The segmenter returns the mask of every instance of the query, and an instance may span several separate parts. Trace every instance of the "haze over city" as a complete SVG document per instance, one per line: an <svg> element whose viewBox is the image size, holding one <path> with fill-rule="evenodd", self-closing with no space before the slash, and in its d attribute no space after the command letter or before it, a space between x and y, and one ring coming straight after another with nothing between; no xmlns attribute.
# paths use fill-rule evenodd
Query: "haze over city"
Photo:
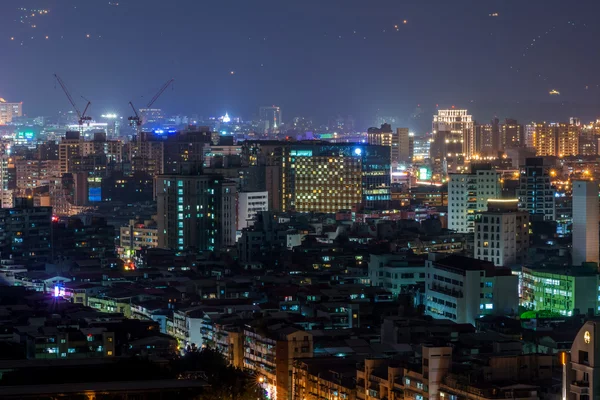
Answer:
<svg viewBox="0 0 600 400"><path fill-rule="evenodd" d="M155 400L600 400L600 340L600 205L600 0L0 0L0 400Z"/></svg>
<svg viewBox="0 0 600 400"><path fill-rule="evenodd" d="M201 1L123 0L119 2L62 0L47 1L5 0L0 18L0 50L4 63L0 80L0 97L25 103L27 115L50 115L69 108L55 86L52 73L63 75L74 92L92 100L94 115L110 112L125 113L129 101L151 96L166 78L177 78L173 91L164 98L163 108L169 112L218 116L226 113L251 118L262 104L282 105L288 116L310 116L323 119L336 114L355 115L363 129L372 124L377 113L407 118L419 105L431 115L437 106L469 108L478 120L488 120L494 116L536 119L566 118L575 114L592 119L594 107L600 105L600 82L594 74L600 59L598 40L600 29L594 20L600 9L598 1L442 1L415 2L382 0L375 3L360 0L298 1ZM31 10L48 10L47 14L26 18ZM426 131L429 124L415 124L414 130ZM552 89L560 91L560 97L548 96Z"/></svg>

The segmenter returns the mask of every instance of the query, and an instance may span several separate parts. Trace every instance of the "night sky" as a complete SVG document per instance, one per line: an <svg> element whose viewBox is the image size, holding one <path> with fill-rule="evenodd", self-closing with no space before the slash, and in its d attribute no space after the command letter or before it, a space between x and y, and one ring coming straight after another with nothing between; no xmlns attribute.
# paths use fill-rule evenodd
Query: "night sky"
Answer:
<svg viewBox="0 0 600 400"><path fill-rule="evenodd" d="M132 100L141 108L161 85L171 77L177 80L156 105L168 112L208 116L228 114L253 117L261 105L277 104L283 108L284 120L297 115L325 118L331 115L354 115L367 127L377 114L408 118L419 103L424 110L428 125L436 106L467 107L479 121L513 116L524 120L542 119L563 120L574 114L587 120L600 116L600 25L593 22L600 12L600 0L278 0L115 0L111 3L103 0L0 0L0 96L10 101L23 101L27 115L50 115L70 108L62 92L56 87L52 74L57 72L67 83L77 99L81 94L92 101L92 115L115 111L128 116L127 102ZM48 14L34 16L18 8L49 10ZM559 90L561 96L549 96L551 89Z"/></svg>

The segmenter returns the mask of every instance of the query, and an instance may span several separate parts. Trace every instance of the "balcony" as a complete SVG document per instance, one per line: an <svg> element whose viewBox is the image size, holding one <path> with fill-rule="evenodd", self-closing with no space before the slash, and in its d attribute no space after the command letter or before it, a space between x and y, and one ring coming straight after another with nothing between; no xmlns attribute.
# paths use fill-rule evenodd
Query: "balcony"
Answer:
<svg viewBox="0 0 600 400"><path fill-rule="evenodd" d="M430 290L440 293L444 294L457 298L463 298L463 292L461 291L450 289L446 287L435 284L431 284L433 285L430 285Z"/></svg>
<svg viewBox="0 0 600 400"><path fill-rule="evenodd" d="M589 394L589 382L587 381L573 381L571 384L570 391L571 393L575 393L581 395L585 395Z"/></svg>

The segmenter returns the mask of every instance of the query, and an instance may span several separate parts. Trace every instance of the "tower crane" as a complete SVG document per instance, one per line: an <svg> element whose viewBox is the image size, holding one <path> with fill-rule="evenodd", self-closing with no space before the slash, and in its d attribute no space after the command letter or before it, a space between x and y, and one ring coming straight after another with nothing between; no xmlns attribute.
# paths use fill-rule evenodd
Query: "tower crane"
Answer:
<svg viewBox="0 0 600 400"><path fill-rule="evenodd" d="M91 117L86 115L89 108L91 104L91 102L82 96L82 97L87 103L83 113L79 110L63 80L55 73L54 76L58 82L68 99L73 108L76 112L78 117L78 121L80 133L82 133L83 129L83 124L87 122L88 124L92 119Z"/></svg>
<svg viewBox="0 0 600 400"><path fill-rule="evenodd" d="M128 118L130 125L136 127L136 132L139 137L139 129L142 124L141 118L138 112L132 102L130 100L129 104L133 111L135 115ZM146 106L146 108L151 108L153 104L157 101L164 92L174 81L174 79L171 79L165 83L161 88L154 96Z"/></svg>

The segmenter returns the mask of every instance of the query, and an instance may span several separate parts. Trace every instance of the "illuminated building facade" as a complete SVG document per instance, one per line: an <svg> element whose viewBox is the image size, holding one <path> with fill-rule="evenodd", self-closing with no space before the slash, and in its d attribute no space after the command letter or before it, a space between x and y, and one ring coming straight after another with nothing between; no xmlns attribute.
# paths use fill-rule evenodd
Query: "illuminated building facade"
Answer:
<svg viewBox="0 0 600 400"><path fill-rule="evenodd" d="M160 175L156 177L155 182L157 206L158 247L182 250L189 248L194 248L200 251L212 251L235 244L236 226L236 182L226 181L223 177L214 175L189 175Z"/></svg>
<svg viewBox="0 0 600 400"><path fill-rule="evenodd" d="M426 261L425 271L426 275L425 310L426 314L438 319L449 319L457 323L469 323L475 325L475 320L482 315L500 315L515 314L518 309L518 277L512 274L510 268L497 268L492 263L456 255L452 255L438 260L430 254L430 259Z"/></svg>
<svg viewBox="0 0 600 400"><path fill-rule="evenodd" d="M549 167L545 166L543 158L527 158L525 165L521 167L519 186L517 190L517 195L519 199L519 209L527 211L533 216L532 218L538 217L548 221L552 221L556 220L555 190L552 188Z"/></svg>
<svg viewBox="0 0 600 400"><path fill-rule="evenodd" d="M123 252L123 256L126 258L131 258L134 252L143 248L154 247L158 247L158 233L156 221L152 220L142 221L130 220L127 226L120 227L120 246Z"/></svg>
<svg viewBox="0 0 600 400"><path fill-rule="evenodd" d="M574 124L570 124L560 123L555 126L555 129L557 129L557 151L559 157L575 156L579 154L579 146L580 126Z"/></svg>
<svg viewBox="0 0 600 400"><path fill-rule="evenodd" d="M65 136L61 140L59 144L59 171L61 175L70 172L69 166L69 162L72 158L81 155L81 147L83 142L83 138L79 132L72 131L68 131Z"/></svg>
<svg viewBox="0 0 600 400"><path fill-rule="evenodd" d="M59 169L59 160L26 160L24 159L15 161L16 173L16 178L17 188L21 190L32 189L42 186L49 185L49 180L60 176Z"/></svg>
<svg viewBox="0 0 600 400"><path fill-rule="evenodd" d="M536 124L533 136L534 140L534 146L536 150L536 156L557 156L556 135L556 128L554 124L540 123Z"/></svg>
<svg viewBox="0 0 600 400"><path fill-rule="evenodd" d="M474 127L474 123L471 115L469 115L467 110L460 110L450 109L448 110L438 110L438 114L434 116L432 128L432 132L434 136L434 143L432 155L438 157L457 157L461 156L469 158L476 153L476 144Z"/></svg>
<svg viewBox="0 0 600 400"><path fill-rule="evenodd" d="M332 213L342 209L349 209L361 203L368 208L387 208L391 199L390 180L390 148L386 146L369 146L353 144L334 144L322 142L293 143L285 147L282 165L281 191L282 201L285 210L295 210L301 212L321 212Z"/></svg>
<svg viewBox="0 0 600 400"><path fill-rule="evenodd" d="M256 329L248 328L244 330L244 353L243 366L245 370L253 371L257 378L257 383L261 385L268 394L269 399L291 399L293 392L293 367L294 359L313 358L313 339L312 334L293 327L284 327L277 329L267 328L267 332L262 332Z"/></svg>
<svg viewBox="0 0 600 400"><path fill-rule="evenodd" d="M21 198L17 198L13 208L4 208L0 209L0 228L3 233L0 243L0 254L4 257L11 256L15 263L29 266L43 264L51 261L51 250L52 234L51 229L52 207L33 207L33 199Z"/></svg>
<svg viewBox="0 0 600 400"><path fill-rule="evenodd" d="M369 145L374 145L392 147L394 135L390 124L382 124L380 128L373 127L368 129L367 134L367 140Z"/></svg>
<svg viewBox="0 0 600 400"><path fill-rule="evenodd" d="M518 211L518 199L489 199L487 211L476 214L475 227L475 251L474 256L478 259L493 262L495 266L510 266L520 263L521 265L526 261L527 251L529 247L529 213L522 211Z"/></svg>
<svg viewBox="0 0 600 400"><path fill-rule="evenodd" d="M0 98L0 125L3 125L12 122L13 118L17 117L21 117L23 115L22 110L22 103L7 103L4 99Z"/></svg>
<svg viewBox="0 0 600 400"><path fill-rule="evenodd" d="M511 119L506 119L504 124L501 125L501 143L503 149L511 148L520 147L525 145L525 139L524 128L522 124L518 124L517 120Z"/></svg>
<svg viewBox="0 0 600 400"><path fill-rule="evenodd" d="M521 305L528 309L535 311L551 311L567 316L577 315L581 313L589 313L593 315L600 312L598 298L600 294L597 266L591 265L568 267L557 265L541 265L522 267L522 294Z"/></svg>
<svg viewBox="0 0 600 400"><path fill-rule="evenodd" d="M256 217L259 212L268 211L269 201L269 193L265 191L266 192L244 192L238 194L237 211L237 229L241 230L253 225Z"/></svg>
<svg viewBox="0 0 600 400"><path fill-rule="evenodd" d="M413 159L426 159L430 157L430 148L432 140L427 137L415 137L413 140Z"/></svg>
<svg viewBox="0 0 600 400"><path fill-rule="evenodd" d="M492 169L490 164L474 164L470 174L450 174L448 186L448 224L449 229L464 233L474 232L475 228L475 215L477 212L486 211L489 199L493 199L500 198L501 193L500 174Z"/></svg>

